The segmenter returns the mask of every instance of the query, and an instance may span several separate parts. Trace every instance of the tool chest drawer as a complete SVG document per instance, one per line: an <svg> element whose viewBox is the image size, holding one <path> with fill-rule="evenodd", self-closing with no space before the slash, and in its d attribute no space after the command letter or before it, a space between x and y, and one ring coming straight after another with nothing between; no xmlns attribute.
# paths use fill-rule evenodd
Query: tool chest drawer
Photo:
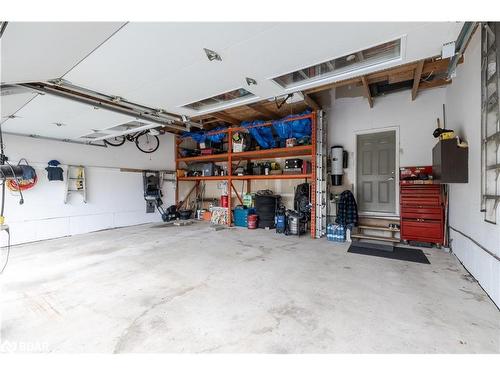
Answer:
<svg viewBox="0 0 500 375"><path fill-rule="evenodd" d="M430 185L401 185L400 192L401 240L410 241L428 242L442 245L444 238L444 199L442 185Z"/></svg>
<svg viewBox="0 0 500 375"><path fill-rule="evenodd" d="M401 209L401 218L420 219L443 220L443 210L439 207L410 206L403 206Z"/></svg>
<svg viewBox="0 0 500 375"><path fill-rule="evenodd" d="M412 240L442 244L443 230L442 222L438 221L423 219L402 219L401 233L401 237L408 240Z"/></svg>
<svg viewBox="0 0 500 375"><path fill-rule="evenodd" d="M442 204L441 197L438 195L433 196L429 195L430 196L424 195L426 196L401 196L401 204L404 206L413 206L417 207L432 206L438 206Z"/></svg>
<svg viewBox="0 0 500 375"><path fill-rule="evenodd" d="M402 196L411 195L415 196L432 195L439 195L441 194L441 190L439 186L429 185L424 185L416 187L414 186L410 186L404 185L406 186L401 186L401 194Z"/></svg>

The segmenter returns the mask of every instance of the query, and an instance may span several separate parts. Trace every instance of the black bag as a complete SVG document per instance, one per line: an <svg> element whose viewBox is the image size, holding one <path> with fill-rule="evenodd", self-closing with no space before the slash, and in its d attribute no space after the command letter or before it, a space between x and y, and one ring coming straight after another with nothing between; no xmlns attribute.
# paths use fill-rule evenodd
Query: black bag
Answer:
<svg viewBox="0 0 500 375"><path fill-rule="evenodd" d="M309 195L310 187L309 183L304 183L297 186L296 189L294 199L294 209L299 213L300 217L304 220L310 220L311 207L310 206Z"/></svg>

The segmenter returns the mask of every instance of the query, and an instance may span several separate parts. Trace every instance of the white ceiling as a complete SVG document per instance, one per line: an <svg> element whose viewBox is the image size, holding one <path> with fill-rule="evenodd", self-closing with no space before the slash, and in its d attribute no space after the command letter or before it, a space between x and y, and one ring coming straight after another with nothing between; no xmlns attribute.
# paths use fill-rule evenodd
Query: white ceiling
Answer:
<svg viewBox="0 0 500 375"><path fill-rule="evenodd" d="M161 108L173 113L195 115L205 113L186 109L183 105L244 86L257 96L251 102L286 94L288 92L269 79L283 74L391 40L402 36L404 53L401 60L382 66L372 67L362 72L365 73L441 54L442 44L456 39L463 23L438 22L430 23L343 23L128 23L118 31L122 23L47 23L9 23L2 39L2 81L44 80L62 77L74 84L156 108ZM221 55L223 62L209 62L202 48L212 49ZM360 74L360 71L303 86L303 89ZM250 87L246 86L245 77L255 78L259 84ZM25 116L38 101L38 97L23 108ZM39 127L39 135L46 135L48 129ZM98 127L89 122L86 130ZM73 133L81 135L83 127ZM104 109L98 114L104 119ZM32 130L38 130L33 123Z"/></svg>

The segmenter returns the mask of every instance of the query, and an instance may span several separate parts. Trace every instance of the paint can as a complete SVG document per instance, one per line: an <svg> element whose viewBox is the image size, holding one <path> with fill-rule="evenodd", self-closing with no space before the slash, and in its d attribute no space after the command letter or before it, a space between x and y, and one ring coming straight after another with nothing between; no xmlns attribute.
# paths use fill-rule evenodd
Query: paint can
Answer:
<svg viewBox="0 0 500 375"><path fill-rule="evenodd" d="M250 214L249 216L248 214L248 226L247 224L248 229L256 229L257 227L258 219L258 215L254 214Z"/></svg>

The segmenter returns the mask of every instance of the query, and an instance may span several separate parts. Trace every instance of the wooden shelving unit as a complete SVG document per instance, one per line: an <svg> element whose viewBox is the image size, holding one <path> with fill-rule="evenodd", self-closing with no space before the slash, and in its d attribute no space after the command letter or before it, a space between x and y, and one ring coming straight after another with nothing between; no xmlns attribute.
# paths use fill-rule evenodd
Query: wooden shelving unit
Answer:
<svg viewBox="0 0 500 375"><path fill-rule="evenodd" d="M237 199L242 203L241 197L236 189L234 188L233 181L246 181L247 193L251 193L251 180L276 180L287 179L304 180L310 182L310 197L312 205L311 212L311 218L315 217L316 166L316 165L316 111L306 115L298 116L285 120L286 122L307 118L311 118L311 145L290 147L286 148L263 149L254 151L232 152L232 136L234 132L243 131L249 128L237 127L232 127L212 133L215 134L226 133L228 153L190 157L181 157L179 146L182 142L181 138L177 136L176 143L176 169L180 169L180 163L211 162L225 162L228 166L228 176L211 176L177 177L176 203L179 207L179 195L178 197L179 184L186 181L190 181L195 182L195 186L191 189L183 201L186 201L191 193L198 190L200 181L228 181L228 205L232 209L233 199L233 190ZM311 164L311 173L305 174L284 174L262 175L246 175L240 176L232 174L233 161L248 161L264 159L289 158L298 156L310 158ZM315 220L311 220L311 237L314 238L315 230ZM272 126L272 122L251 126L253 127L268 126ZM228 226L232 225L231 209L228 218Z"/></svg>

